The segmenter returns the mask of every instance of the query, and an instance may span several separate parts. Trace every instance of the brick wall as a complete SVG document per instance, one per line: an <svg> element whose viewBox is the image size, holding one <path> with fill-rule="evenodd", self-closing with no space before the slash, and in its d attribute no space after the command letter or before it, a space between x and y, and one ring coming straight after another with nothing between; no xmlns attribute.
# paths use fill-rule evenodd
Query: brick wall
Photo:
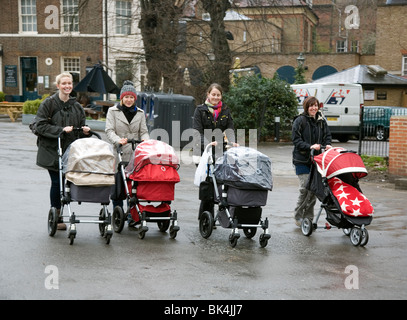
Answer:
<svg viewBox="0 0 407 320"><path fill-rule="evenodd" d="M400 176L407 176L407 116L392 116L390 122L390 127L389 150L389 173Z"/></svg>
<svg viewBox="0 0 407 320"><path fill-rule="evenodd" d="M403 5L379 6L377 13L376 51L376 64L380 65L391 73L398 75L400 75L402 64L402 53L401 51L407 47L407 40L405 36L407 5Z"/></svg>

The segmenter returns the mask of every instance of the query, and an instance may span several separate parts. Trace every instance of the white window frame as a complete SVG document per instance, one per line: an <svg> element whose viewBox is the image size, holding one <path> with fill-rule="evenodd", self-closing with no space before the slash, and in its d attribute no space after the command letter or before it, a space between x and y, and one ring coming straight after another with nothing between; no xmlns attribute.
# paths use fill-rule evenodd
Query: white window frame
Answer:
<svg viewBox="0 0 407 320"><path fill-rule="evenodd" d="M350 44L350 52L354 53L358 53L359 51L359 41L357 40L352 40Z"/></svg>
<svg viewBox="0 0 407 320"><path fill-rule="evenodd" d="M20 19L20 33L33 33L37 34L37 19L36 4L36 0L21 0L17 3L19 3ZM24 30L25 26L30 26L30 30ZM27 11L31 11L28 14ZM27 20L32 20L30 21Z"/></svg>
<svg viewBox="0 0 407 320"><path fill-rule="evenodd" d="M79 10L78 12L79 4L79 0L61 0L61 32L64 33L79 33ZM73 27L71 31L72 22L71 24L71 19L73 16Z"/></svg>
<svg viewBox="0 0 407 320"><path fill-rule="evenodd" d="M132 2L130 1L117 0L116 2L115 0L115 34L120 35L127 35L131 34L132 12Z"/></svg>
<svg viewBox="0 0 407 320"><path fill-rule="evenodd" d="M77 73L80 75L80 58L78 57L71 57L67 56L65 57L61 57L61 62L62 70L60 71L64 72Z"/></svg>
<svg viewBox="0 0 407 320"><path fill-rule="evenodd" d="M336 43L336 52L338 53L342 53L347 52L346 44L346 40L337 40Z"/></svg>
<svg viewBox="0 0 407 320"><path fill-rule="evenodd" d="M407 76L407 55L403 55L402 60L402 76Z"/></svg>

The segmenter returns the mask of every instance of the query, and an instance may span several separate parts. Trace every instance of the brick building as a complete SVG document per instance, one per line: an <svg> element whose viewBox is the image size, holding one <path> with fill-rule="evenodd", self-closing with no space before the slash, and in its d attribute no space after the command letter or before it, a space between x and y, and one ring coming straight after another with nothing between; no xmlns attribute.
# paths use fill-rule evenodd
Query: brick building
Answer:
<svg viewBox="0 0 407 320"><path fill-rule="evenodd" d="M54 83L56 75L64 71L71 72L74 76L74 81L79 82L81 73L83 76L87 67L91 67L100 60L103 60L103 38L102 9L98 0L89 0L78 8L78 1L42 0L19 0L17 1L4 1L0 13L0 43L1 47L0 64L1 75L0 90L13 97L15 101L24 101L28 99L34 99L46 93L52 93L55 89Z"/></svg>
<svg viewBox="0 0 407 320"><path fill-rule="evenodd" d="M229 42L234 61L238 56L241 68L257 66L264 77L272 77L277 73L291 83L299 54L304 53L305 78L309 82L330 74L359 65L380 65L391 74L407 76L407 44L403 36L406 26L407 4L387 5L385 0L357 1L356 5L360 16L359 29L348 27L357 21L347 19L354 12L347 9L356 1L348 0L308 0L275 0L272 7L269 0L259 1L234 0L232 7L234 14L228 13L225 25L234 37ZM58 72L67 71L74 73L76 83L85 76L87 70L100 61L104 63L109 74L120 88L122 80L132 79L139 91L143 89L144 78L147 72L145 67L143 46L138 23L140 11L137 0L86 0L19 0L4 2L0 15L0 90L18 100L32 99L54 90L53 82ZM210 62L210 44L207 49L201 39L202 32L191 32L196 36L184 35L183 46L186 50L178 54L180 70L188 69L193 80L195 73L200 73L204 64ZM192 21L202 23L199 27L205 33L206 14L200 6L200 1L191 0L187 17L188 29ZM251 5L257 3L257 8Z"/></svg>

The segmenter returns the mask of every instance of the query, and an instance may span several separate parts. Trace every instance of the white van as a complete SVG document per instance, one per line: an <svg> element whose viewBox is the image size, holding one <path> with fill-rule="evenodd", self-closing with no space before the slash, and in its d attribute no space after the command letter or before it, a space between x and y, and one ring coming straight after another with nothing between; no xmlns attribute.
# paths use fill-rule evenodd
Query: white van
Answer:
<svg viewBox="0 0 407 320"><path fill-rule="evenodd" d="M299 113L303 113L303 101L309 96L315 96L319 101L322 106L321 110L327 120L333 138L337 139L341 142L347 142L353 136L359 136L360 130L361 111L364 103L362 86L360 84L340 83L309 83L307 84L299 84L291 85L297 97L299 103L298 108Z"/></svg>

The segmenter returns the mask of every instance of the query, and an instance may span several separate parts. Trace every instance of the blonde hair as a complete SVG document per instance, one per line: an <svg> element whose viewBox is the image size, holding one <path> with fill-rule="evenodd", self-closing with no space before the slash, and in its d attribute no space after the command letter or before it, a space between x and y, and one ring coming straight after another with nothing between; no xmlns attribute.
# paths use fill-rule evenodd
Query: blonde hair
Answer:
<svg viewBox="0 0 407 320"><path fill-rule="evenodd" d="M71 73L67 72L64 72L56 76L56 79L55 84L59 84L60 83L62 78L67 77L68 77L72 80L70 81L73 81L73 77Z"/></svg>

